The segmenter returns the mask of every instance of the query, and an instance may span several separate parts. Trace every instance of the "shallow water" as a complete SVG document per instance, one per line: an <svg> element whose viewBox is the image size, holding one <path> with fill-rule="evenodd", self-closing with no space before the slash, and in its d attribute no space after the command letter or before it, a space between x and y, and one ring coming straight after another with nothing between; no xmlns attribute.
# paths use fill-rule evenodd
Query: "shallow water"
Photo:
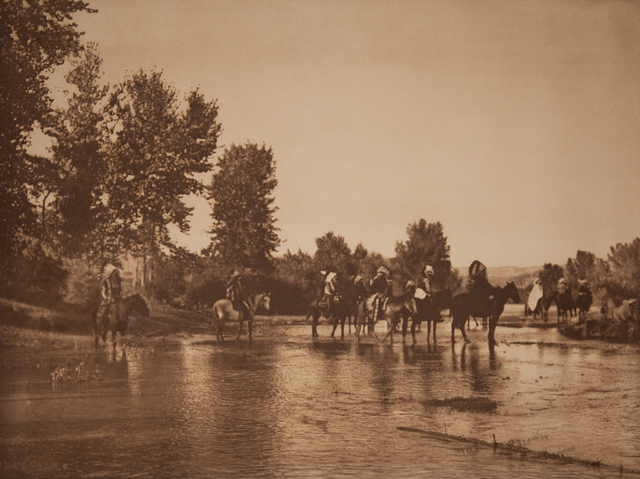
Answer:
<svg viewBox="0 0 640 479"><path fill-rule="evenodd" d="M443 326L438 344L426 343L426 332L419 333L415 348L398 341L391 347L366 337L358 344L351 338L330 340L330 326L319 326L320 339L313 340L308 325L259 329L251 345L246 339L215 344L215 335L185 339L178 351L153 354L131 353L110 358L102 352L93 358L103 380L52 382L48 370L2 368L0 388L0 448L3 478L25 474L31 477L420 477L429 474L438 477L621 477L615 469L585 465L597 460L617 468L640 469L640 355L635 348L612 348L597 342L578 343L565 340L554 330L499 328L496 334L500 344L491 351L486 344L486 330L470 330L471 345L451 344ZM453 440L420 431L506 443L582 460L586 463L562 463Z"/></svg>

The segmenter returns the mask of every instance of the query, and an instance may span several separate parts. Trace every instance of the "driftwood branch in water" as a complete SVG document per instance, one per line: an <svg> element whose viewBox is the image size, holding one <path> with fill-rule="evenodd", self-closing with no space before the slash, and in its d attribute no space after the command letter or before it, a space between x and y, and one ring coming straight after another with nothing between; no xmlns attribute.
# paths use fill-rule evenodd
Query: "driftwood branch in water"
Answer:
<svg viewBox="0 0 640 479"><path fill-rule="evenodd" d="M562 454L535 451L522 446L511 443L501 443L496 441L495 434L493 436L493 442L459 436L416 428L398 426L397 430L419 434L436 440L450 442L460 442L480 448L490 449L507 455L516 454L521 458L535 460L554 460L564 464L581 464L589 467L593 467L632 474L640 474L640 470L634 469L623 469L622 464L618 467L602 463L602 458L594 461L587 461L566 456Z"/></svg>

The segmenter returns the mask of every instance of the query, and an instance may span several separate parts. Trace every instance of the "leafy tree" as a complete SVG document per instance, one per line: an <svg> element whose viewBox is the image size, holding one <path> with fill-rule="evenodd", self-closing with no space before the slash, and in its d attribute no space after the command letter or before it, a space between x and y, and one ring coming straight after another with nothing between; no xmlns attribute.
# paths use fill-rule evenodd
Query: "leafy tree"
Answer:
<svg viewBox="0 0 640 479"><path fill-rule="evenodd" d="M307 292L315 288L318 283L317 279L318 273L312 258L309 254L299 249L295 254L287 250L283 256L275 259L274 264L274 277L281 279L300 286L303 291Z"/></svg>
<svg viewBox="0 0 640 479"><path fill-rule="evenodd" d="M66 76L67 81L75 90L67 93L68 103L67 109L57 109L52 116L51 125L45 132L55 140L51 159L43 158L37 163L38 181L32 193L41 200L41 226L49 238L56 241L58 250L68 256L75 256L93 250L100 244L100 235L96 234L104 208L101 197L106 170L103 148L104 142L103 112L101 103L108 91L108 86L99 86L102 61L97 52L95 44L88 44L81 58L73 60L73 68ZM48 212L47 199L51 199Z"/></svg>
<svg viewBox="0 0 640 479"><path fill-rule="evenodd" d="M378 268L383 264L388 263L381 254L374 252L369 252L361 242L356 247L353 253L353 259L357 266L358 272L365 278L370 279L374 277Z"/></svg>
<svg viewBox="0 0 640 479"><path fill-rule="evenodd" d="M608 255L608 259L610 270L605 284L609 296L617 303L624 299L640 298L640 238L636 238L631 243L619 244L611 247Z"/></svg>
<svg viewBox="0 0 640 479"><path fill-rule="evenodd" d="M343 277L350 275L355 271L355 266L352 257L350 248L347 244L343 236L337 235L330 231L323 236L315 239L317 248L315 253L313 259L317 266L318 270L330 270L338 273Z"/></svg>
<svg viewBox="0 0 640 479"><path fill-rule="evenodd" d="M28 195L28 185L32 183L30 158L24 149L28 146L29 136L37 124L46 125L52 102L46 82L55 67L61 65L69 55L80 50L79 39L81 35L72 19L73 15L79 12L94 12L87 3L79 0L40 1L4 0L0 9L0 219L0 259L5 259L10 253L17 240L19 231L29 230L35 221Z"/></svg>
<svg viewBox="0 0 640 479"><path fill-rule="evenodd" d="M292 313L305 313L311 301L319 297L320 279L317 268L312 258L309 254L299 249L296 253L291 253L288 249L282 257L275 258L273 278L282 284L278 295L274 290L273 300L278 303L278 311Z"/></svg>
<svg viewBox="0 0 640 479"><path fill-rule="evenodd" d="M596 267L597 261L595 254L586 251L578 250L575 258L569 258L566 267L568 280L573 287L577 287L578 281L582 279L591 280Z"/></svg>
<svg viewBox="0 0 640 479"><path fill-rule="evenodd" d="M544 263L542 271L541 269L538 275L542 286L544 296L549 297L553 296L557 290L557 285L559 280L564 277L564 270L562 266L556 264Z"/></svg>
<svg viewBox="0 0 640 479"><path fill-rule="evenodd" d="M405 242L397 242L395 248L396 256L393 263L399 277L406 279L414 279L418 277L426 263L431 263L434 267L435 272L434 283L434 289L448 287L454 290L459 287L460 279L452 270L450 262L450 247L447 243L447 237L444 236L443 227L440 222L428 223L424 218L419 221L409 224L406 231L409 239Z"/></svg>
<svg viewBox="0 0 640 479"><path fill-rule="evenodd" d="M115 138L108 152L108 168L105 185L106 206L109 217L103 222L110 227L105 229L106 235L114 240L113 246L144 255L155 254L161 246L173 247L168 228L169 223L177 225L181 231L188 231L188 218L193 210L184 203L184 195L203 193L204 185L194 175L212 170L209 159L215 151L221 128L217 121L218 109L216 101L207 102L198 91L191 92L186 99L186 110L180 113L177 90L165 83L161 73L141 71L130 76L114 88L108 103L108 117L111 135Z"/></svg>
<svg viewBox="0 0 640 479"><path fill-rule="evenodd" d="M265 272L273 268L272 254L280 244L275 216L277 209L274 205L273 191L277 183L272 149L249 143L237 146L233 144L227 149L219 160L209 188L209 198L212 203L212 214L213 224L211 230L212 240L203 253L221 259L226 263Z"/></svg>

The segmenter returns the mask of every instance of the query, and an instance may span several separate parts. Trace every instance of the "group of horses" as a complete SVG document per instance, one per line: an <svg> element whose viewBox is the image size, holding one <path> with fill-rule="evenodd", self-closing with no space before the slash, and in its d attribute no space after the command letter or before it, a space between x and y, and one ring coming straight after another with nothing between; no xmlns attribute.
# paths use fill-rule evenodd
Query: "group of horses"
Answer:
<svg viewBox="0 0 640 479"><path fill-rule="evenodd" d="M388 337L392 345L394 332L401 323L403 339L409 330L408 324L411 319L411 332L413 344L416 344L416 332L424 321L428 324L427 341L429 341L433 326L433 341L436 342L436 325L443 321L441 312L448 308L452 317L451 330L451 342L455 343L455 330L459 328L466 342L470 342L463 327L470 317L480 317L489 322L488 340L491 344L495 344L495 327L507 301L520 302L520 295L514 282L510 282L504 287L493 288L493 293L488 300L479 300L469 293L462 293L452 297L451 290L445 290L433 293L431 301L414 298L415 287L405 287L402 294L388 297L376 321L384 321L387 325L387 334L381 339L375 334L374 313L375 295L369 295L363 282L355 278L345 283L335 298L333 310L329 311L328 305L324 305L321 299L313 301L310 305L306 320L312 319L312 337L318 337L317 325L321 317L333 320L332 339L339 324L341 325L341 336L344 337L344 328L348 321L349 333L354 324L356 340L359 340L361 331L364 333L366 329L380 342L384 342Z"/></svg>
<svg viewBox="0 0 640 479"><path fill-rule="evenodd" d="M145 301L139 294L133 294L117 301L108 308L105 314L98 316L99 304L95 304L92 309L92 318L96 347L98 346L101 338L106 348L108 336L110 332L113 350L116 350L117 340L119 336L124 349L125 336L128 330L129 316L134 313L147 317L151 314ZM238 333L236 339L240 336L244 322L248 323L249 338L252 338L253 317L258 309L262 308L266 311L270 311L270 293L261 293L248 297L246 310L236 310L232 302L227 299L222 299L215 302L212 309L214 322L216 327L218 341L223 341L223 324L228 321L234 321L239 323Z"/></svg>
<svg viewBox="0 0 640 479"><path fill-rule="evenodd" d="M428 324L427 338L429 342L433 326L433 341L436 342L436 325L443 321L441 312L449 308L452 319L451 328L451 342L455 343L455 330L460 329L465 342L470 342L465 331L465 326L470 316L481 317L489 322L488 338L491 345L495 343L495 328L508 300L520 303L520 296L513 281L503 287L493 288L493 294L488 300L480 301L469 293L462 293L452 297L450 290L433 293L430 301L415 298L415 286L406 288L402 294L388 297L376 320L387 322L387 332L382 340L376 335L374 321L375 295L369 295L362 278L357 277L349 280L336 297L331 313L321 300L312 301L306 319L312 318L312 337L318 337L317 326L321 316L333 320L332 339L340 323L343 338L345 325L354 326L356 339L367 330L380 342L384 342L388 337L392 345L394 332L401 324L403 339L409 330L409 320L413 344L416 344L416 331L424 321ZM113 347L115 351L117 333L123 342L127 331L130 314L135 313L148 317L149 310L143 298L137 293L117 301L102 317L98 317L98 307L93 309L93 322L96 347L101 339L106 346L108 333L111 332ZM245 309L236 309L229 299L221 299L215 302L212 309L217 341L224 341L223 326L227 321L239 322L236 340L239 339L245 320L248 325L249 340L252 340L253 318L259 308L270 311L270 293L260 293L248 297Z"/></svg>
<svg viewBox="0 0 640 479"><path fill-rule="evenodd" d="M593 303L593 295L589 292L579 292L574 301L573 294L569 287L562 293L555 292L552 296L543 296L538 302L534 311L529 311L528 306L525 305L525 315L530 312L534 318L539 314L545 322L548 318L548 311L553 303L555 302L557 309L557 322L567 322L575 316L581 319L585 318Z"/></svg>

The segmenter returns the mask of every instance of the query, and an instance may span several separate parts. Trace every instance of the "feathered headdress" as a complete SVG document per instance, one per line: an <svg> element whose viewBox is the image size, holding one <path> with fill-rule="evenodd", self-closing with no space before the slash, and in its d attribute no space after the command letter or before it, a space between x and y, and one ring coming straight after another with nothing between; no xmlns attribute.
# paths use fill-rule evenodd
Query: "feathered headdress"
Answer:
<svg viewBox="0 0 640 479"><path fill-rule="evenodd" d="M118 268L112 264L108 263L103 266L103 267L98 275L98 280L103 280L107 279L113 274L118 271Z"/></svg>

